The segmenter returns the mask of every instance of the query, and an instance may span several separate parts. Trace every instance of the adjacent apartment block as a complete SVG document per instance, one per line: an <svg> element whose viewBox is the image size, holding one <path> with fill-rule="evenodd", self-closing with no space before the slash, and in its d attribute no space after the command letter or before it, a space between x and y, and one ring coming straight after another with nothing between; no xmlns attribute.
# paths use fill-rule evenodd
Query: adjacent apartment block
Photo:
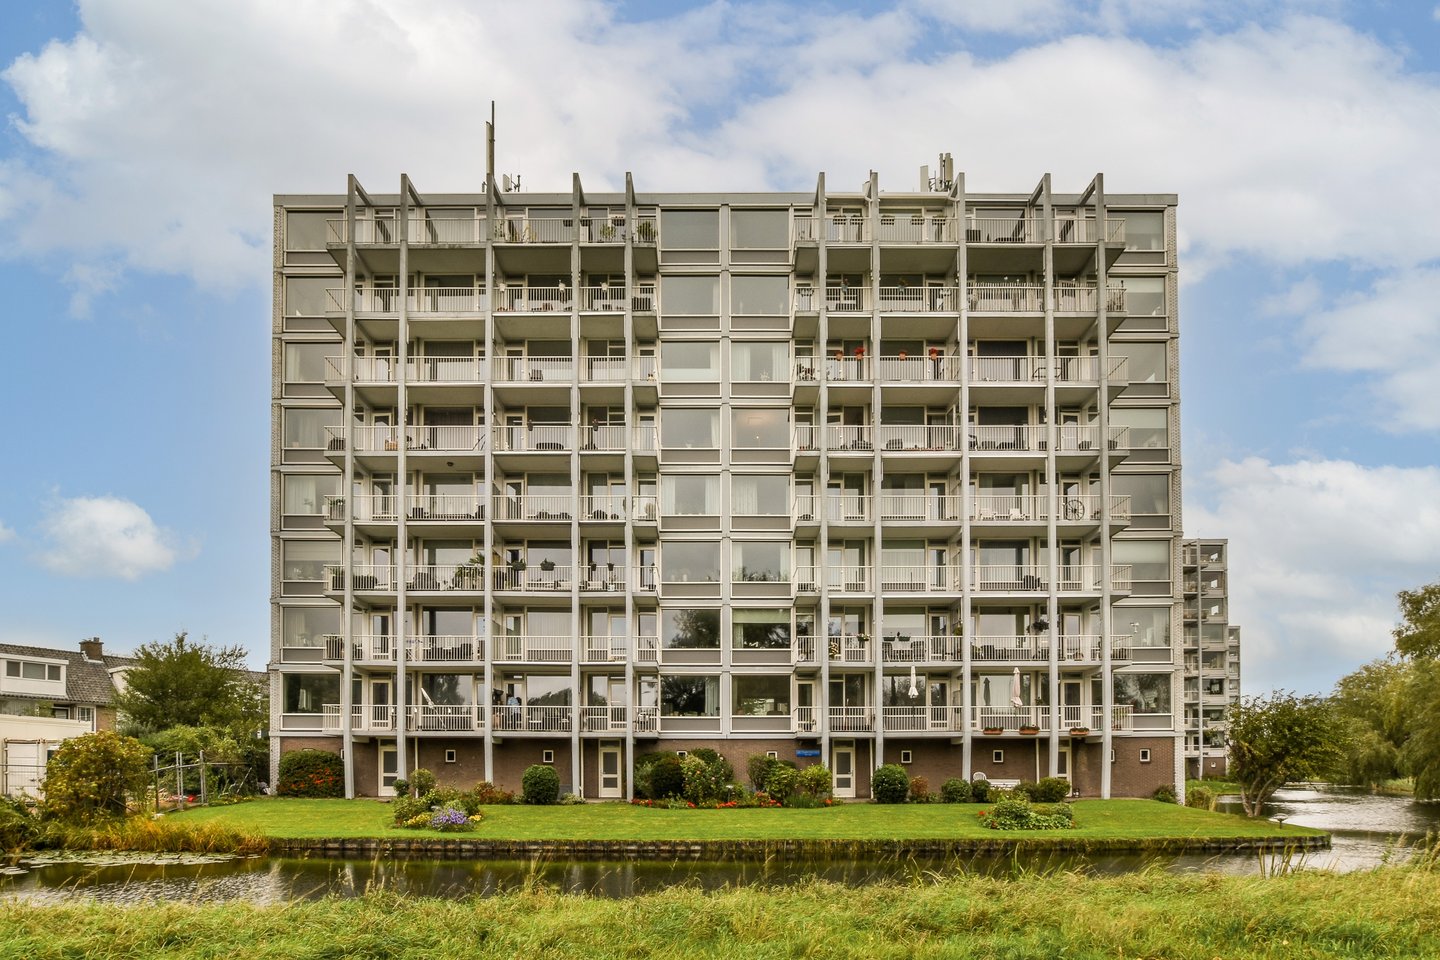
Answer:
<svg viewBox="0 0 1440 960"><path fill-rule="evenodd" d="M936 785L952 776L1015 780L1064 775L1085 796L1140 795L1183 782L1178 396L1175 196L1106 193L1102 176L1055 193L1048 175L1022 193L970 192L945 161L918 189L882 190L879 179L790 193L677 193L605 192L506 193L493 180L475 194L429 194L401 176L398 193L372 194L352 177L344 194L275 197L271 664L274 757L302 746L342 752L354 794L386 795L398 773L422 766L459 785L486 779L514 788L527 765L553 762L566 789L590 798L628 797L633 757L649 750L715 747L736 763L758 752L829 765L839 797L866 797L877 764L898 761Z"/></svg>
<svg viewBox="0 0 1440 960"><path fill-rule="evenodd" d="M1182 543L1184 695L1185 750L1187 777L1223 777L1227 768L1226 727L1230 707L1238 703L1240 695L1240 626L1229 624L1227 539L1186 539Z"/></svg>

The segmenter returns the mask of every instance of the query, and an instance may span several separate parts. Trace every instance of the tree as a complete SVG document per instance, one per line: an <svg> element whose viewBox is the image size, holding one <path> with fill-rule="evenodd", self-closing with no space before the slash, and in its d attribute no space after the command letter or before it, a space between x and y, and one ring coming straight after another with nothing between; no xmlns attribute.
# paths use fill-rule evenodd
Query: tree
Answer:
<svg viewBox="0 0 1440 960"><path fill-rule="evenodd" d="M1417 800L1440 800L1440 660L1432 659L1415 660L1411 665L1403 696L1409 708L1409 734L1400 750L1400 769L1414 778L1414 795Z"/></svg>
<svg viewBox="0 0 1440 960"><path fill-rule="evenodd" d="M245 666L246 651L239 646L223 647L189 643L186 632L179 632L172 641L143 644L135 651L136 664L123 674L123 688L115 696L115 704L133 728L154 732L177 726L212 726L234 732L237 737L252 737L266 726L268 716L263 687L253 680Z"/></svg>
<svg viewBox="0 0 1440 960"><path fill-rule="evenodd" d="M1314 695L1301 696L1276 690L1268 697L1246 697L1230 710L1227 739L1230 755L1228 774L1240 784L1243 808L1248 816L1258 817L1262 804L1286 782L1327 776L1342 760L1345 727L1340 714L1328 700Z"/></svg>
<svg viewBox="0 0 1440 960"><path fill-rule="evenodd" d="M1408 695L1413 665L1391 657L1370 662L1338 681L1331 700L1345 721L1347 734L1344 746L1343 773L1348 783L1374 787L1401 775L1401 750L1409 736L1413 707Z"/></svg>
<svg viewBox="0 0 1440 960"><path fill-rule="evenodd" d="M151 784L150 760L153 752L137 740L108 731L99 731L64 740L46 766L43 809L46 815L69 823L86 824L109 817L124 817L129 799L141 797Z"/></svg>
<svg viewBox="0 0 1440 960"><path fill-rule="evenodd" d="M1440 658L1440 583L1426 585L1414 591L1401 591L1397 594L1403 620L1393 631L1396 649L1401 655L1418 658Z"/></svg>

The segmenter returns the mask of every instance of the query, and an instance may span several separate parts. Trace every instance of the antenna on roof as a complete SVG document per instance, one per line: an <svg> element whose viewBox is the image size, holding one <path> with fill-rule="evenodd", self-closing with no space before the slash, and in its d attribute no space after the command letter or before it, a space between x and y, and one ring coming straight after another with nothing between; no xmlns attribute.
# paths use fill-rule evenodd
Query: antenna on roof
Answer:
<svg viewBox="0 0 1440 960"><path fill-rule="evenodd" d="M493 188L495 169L495 102L491 100L491 118L486 124L486 183L488 188Z"/></svg>

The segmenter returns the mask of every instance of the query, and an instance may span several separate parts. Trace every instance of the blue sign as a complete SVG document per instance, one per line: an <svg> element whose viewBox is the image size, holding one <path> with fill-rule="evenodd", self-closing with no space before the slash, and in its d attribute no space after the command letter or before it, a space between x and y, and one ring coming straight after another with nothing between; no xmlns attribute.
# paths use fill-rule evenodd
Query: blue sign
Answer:
<svg viewBox="0 0 1440 960"><path fill-rule="evenodd" d="M808 757L820 757L820 750L809 749L811 750L796 750L796 756L801 758Z"/></svg>

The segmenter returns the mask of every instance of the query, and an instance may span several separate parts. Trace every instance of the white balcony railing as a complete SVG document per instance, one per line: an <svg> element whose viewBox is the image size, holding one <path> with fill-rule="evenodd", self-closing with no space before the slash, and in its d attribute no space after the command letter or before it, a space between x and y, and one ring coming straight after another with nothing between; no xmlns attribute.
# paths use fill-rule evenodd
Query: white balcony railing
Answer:
<svg viewBox="0 0 1440 960"><path fill-rule="evenodd" d="M391 592L396 589L395 566L382 564L354 564L349 566L353 591ZM345 589L345 573L346 567L338 565L325 565L324 570L325 580L331 592L338 593Z"/></svg>
<svg viewBox="0 0 1440 960"><path fill-rule="evenodd" d="M567 286L504 286L499 289L497 296L497 310L503 312L545 313L562 312L569 312L573 302L572 289Z"/></svg>
<svg viewBox="0 0 1440 960"><path fill-rule="evenodd" d="M484 662L485 639L467 635L423 635L408 639L406 646L407 658L416 663L469 663Z"/></svg>
<svg viewBox="0 0 1440 960"><path fill-rule="evenodd" d="M942 705L927 705L921 701L913 705L890 705L881 708L881 718L884 731L891 732L959 731L963 726L960 708Z"/></svg>
<svg viewBox="0 0 1440 960"><path fill-rule="evenodd" d="M837 593L868 593L872 589L871 580L871 568L867 565L844 564L838 565L827 564L823 569L829 591Z"/></svg>
<svg viewBox="0 0 1440 960"><path fill-rule="evenodd" d="M827 656L830 663L853 664L868 664L871 660L871 640L868 635L858 634L841 634L827 636Z"/></svg>
<svg viewBox="0 0 1440 960"><path fill-rule="evenodd" d="M1044 428L1021 424L991 425L972 425L968 426L970 450L975 451L1017 451L1021 452L1038 450L1040 441L1044 438Z"/></svg>
<svg viewBox="0 0 1440 960"><path fill-rule="evenodd" d="M575 498L569 493L559 494L519 495L498 495L493 498L494 518L498 521L569 521L573 519L576 508Z"/></svg>
<svg viewBox="0 0 1440 960"><path fill-rule="evenodd" d="M500 242L513 243L569 243L577 239L576 222L573 218L534 218L522 216L509 216L496 222L495 227L494 239Z"/></svg>
<svg viewBox="0 0 1440 960"><path fill-rule="evenodd" d="M886 593L897 592L954 592L959 590L959 570L947 564L881 564L879 590Z"/></svg>
<svg viewBox="0 0 1440 960"><path fill-rule="evenodd" d="M869 288L864 286L829 285L825 286L825 308L832 313L858 313L869 312L871 299Z"/></svg>
<svg viewBox="0 0 1440 960"><path fill-rule="evenodd" d="M1045 286L1031 284L975 283L967 287L968 305L971 312L987 313L1043 312Z"/></svg>
<svg viewBox="0 0 1440 960"><path fill-rule="evenodd" d="M601 706L583 706L578 708L580 716L580 728L582 732L623 734L629 728L631 711L629 707L624 705L603 705Z"/></svg>
<svg viewBox="0 0 1440 960"><path fill-rule="evenodd" d="M857 707L853 706L841 707L832 706L828 708L829 726L832 733L872 732L875 728L875 709L871 707Z"/></svg>
<svg viewBox="0 0 1440 960"><path fill-rule="evenodd" d="M954 663L962 661L962 638L952 635L909 636L897 634L881 638L882 661L888 663L924 663L931 662Z"/></svg>
<svg viewBox="0 0 1440 960"><path fill-rule="evenodd" d="M868 358L861 356L832 356L823 363L823 368L827 381L834 382L868 382L870 378L870 366Z"/></svg>
<svg viewBox="0 0 1440 960"><path fill-rule="evenodd" d="M415 494L407 497L407 519L415 521L441 520L445 521L480 520L485 519L484 506L484 497L478 493L466 494Z"/></svg>
<svg viewBox="0 0 1440 960"><path fill-rule="evenodd" d="M872 427L868 425L844 425L830 424L825 427L825 439L827 451L840 451L868 452L873 450L873 440Z"/></svg>
<svg viewBox="0 0 1440 960"><path fill-rule="evenodd" d="M1043 221L1038 218L1021 216L989 217L977 216L966 219L966 242L971 243L1036 243L1042 240L1041 228Z"/></svg>
<svg viewBox="0 0 1440 960"><path fill-rule="evenodd" d="M413 245L456 244L479 244L488 238L486 217L472 216L461 218L446 218L423 216L409 219L408 242Z"/></svg>
<svg viewBox="0 0 1440 960"><path fill-rule="evenodd" d="M574 655L572 639L568 636L507 635L494 638L494 660L504 662L570 663Z"/></svg>
<svg viewBox="0 0 1440 960"><path fill-rule="evenodd" d="M954 220L943 215L923 214L892 214L881 211L875 230L876 239L881 242L910 243L953 243L955 239Z"/></svg>
<svg viewBox="0 0 1440 960"><path fill-rule="evenodd" d="M497 452L568 452L573 450L575 445L575 426L571 424L543 424L497 426L493 429L495 448Z"/></svg>
<svg viewBox="0 0 1440 960"><path fill-rule="evenodd" d="M524 566L512 566L493 570L493 578L496 590L530 593L552 593L569 591L576 582L576 569L571 565L551 564L547 561L531 562Z"/></svg>
<svg viewBox="0 0 1440 960"><path fill-rule="evenodd" d="M958 521L963 507L963 496L956 494L940 494L920 492L910 493L882 492L879 497L879 505L881 520L934 521Z"/></svg>
<svg viewBox="0 0 1440 960"><path fill-rule="evenodd" d="M882 424L876 427L876 439L882 451L892 452L903 451L957 451L961 449L962 427L952 424L906 425Z"/></svg>
<svg viewBox="0 0 1440 960"><path fill-rule="evenodd" d="M627 660L632 642L628 636L585 636L580 639L583 660L587 663L602 663L617 662L622 663Z"/></svg>
<svg viewBox="0 0 1440 960"><path fill-rule="evenodd" d="M593 424L580 428L581 442L580 447L581 451L624 452L632 433L624 424Z"/></svg>
<svg viewBox="0 0 1440 960"><path fill-rule="evenodd" d="M864 214L838 214L824 217L825 236L829 243L862 243L871 241L869 224Z"/></svg>
<svg viewBox="0 0 1440 960"><path fill-rule="evenodd" d="M1008 704L1001 706L975 706L971 708L971 729L976 730L998 729L1007 732L1017 732L1023 729L1036 730L1041 733L1048 732L1051 715L1049 707L1040 706L1013 706ZM996 691L994 696L1008 696L1009 684L1007 677L986 678L994 681L994 686L1003 688Z"/></svg>
<svg viewBox="0 0 1440 960"><path fill-rule="evenodd" d="M942 354L937 351L924 356L890 355L877 357L878 379L887 383L932 383L936 382L959 383L963 359L957 356Z"/></svg>
<svg viewBox="0 0 1440 960"><path fill-rule="evenodd" d="M599 285L580 287L580 310L588 312L625 313L627 294L623 285Z"/></svg>
<svg viewBox="0 0 1440 960"><path fill-rule="evenodd" d="M796 522L812 522L822 517L831 522L867 522L871 520L872 496L847 493L819 496L801 495L796 497L793 504L792 515Z"/></svg>
<svg viewBox="0 0 1440 960"><path fill-rule="evenodd" d="M1043 563L1033 564L977 564L972 569L972 589L985 592L1020 592L1043 591L1050 589L1049 567ZM1100 564L1084 564L1064 563L1059 566L1059 578L1055 585L1061 592L1088 592L1101 590L1104 570ZM1110 573L1112 590L1129 590L1132 568L1127 565L1112 565Z"/></svg>
<svg viewBox="0 0 1440 960"><path fill-rule="evenodd" d="M348 436L356 453L394 452L399 450L402 442L407 450L414 452L469 452L483 449L487 428L478 426L444 425L412 425L402 428L392 425L356 425L348 431L344 426L325 427L329 439L328 450L343 450Z"/></svg>
<svg viewBox="0 0 1440 960"><path fill-rule="evenodd" d="M484 290L473 286L465 287L424 287L410 290L407 297L407 309L409 313L421 316L436 314L476 315L485 312L488 307L488 301Z"/></svg>
<svg viewBox="0 0 1440 960"><path fill-rule="evenodd" d="M407 382L425 384L433 383L479 383L484 375L485 360L474 357L409 357L407 361Z"/></svg>
<svg viewBox="0 0 1440 960"><path fill-rule="evenodd" d="M557 382L568 383L573 379L575 366L573 358L568 356L529 356L525 357L498 357L494 359L494 376L497 383Z"/></svg>
<svg viewBox="0 0 1440 960"><path fill-rule="evenodd" d="M883 286L879 288L879 308L881 312L927 313L954 313L958 311L959 299L957 287L936 285L918 286Z"/></svg>
<svg viewBox="0 0 1440 960"><path fill-rule="evenodd" d="M602 357L585 357L582 361L581 377L583 383L622 383L628 379L631 365L624 356L604 356Z"/></svg>

